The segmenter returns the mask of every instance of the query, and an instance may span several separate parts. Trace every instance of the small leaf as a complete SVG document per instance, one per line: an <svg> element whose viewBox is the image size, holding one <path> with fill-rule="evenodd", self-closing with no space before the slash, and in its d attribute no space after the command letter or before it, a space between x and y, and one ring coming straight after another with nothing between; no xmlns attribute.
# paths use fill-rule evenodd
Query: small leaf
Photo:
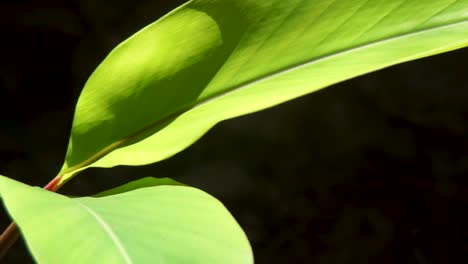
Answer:
<svg viewBox="0 0 468 264"><path fill-rule="evenodd" d="M163 185L140 188L132 191L99 198L86 197L82 198L71 198L26 185L0 175L0 193L8 211L19 226L21 231L32 254L37 262L50 264L87 263L231 263L253 263L252 251L245 235L234 219L219 201L205 193L192 187L176 185Z"/></svg>
<svg viewBox="0 0 468 264"><path fill-rule="evenodd" d="M92 75L86 84L78 102L65 163L61 171L66 182L75 172L90 166L109 167L120 165L142 165L165 159L189 146L219 121L250 113L273 106L338 82L392 65L468 46L468 0L261 0L193 0L135 34L112 51Z"/></svg>
<svg viewBox="0 0 468 264"><path fill-rule="evenodd" d="M169 185L180 186L186 186L185 184L181 183L169 178L161 178L145 177L147 178L142 178L125 184L115 188L105 191L104 191L92 196L95 197L102 197L132 191L137 189L149 187Z"/></svg>

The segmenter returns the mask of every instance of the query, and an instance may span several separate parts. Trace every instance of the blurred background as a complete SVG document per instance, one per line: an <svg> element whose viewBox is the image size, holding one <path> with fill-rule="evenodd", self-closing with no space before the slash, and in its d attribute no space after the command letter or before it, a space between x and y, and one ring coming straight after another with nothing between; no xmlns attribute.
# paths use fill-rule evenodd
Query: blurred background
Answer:
<svg viewBox="0 0 468 264"><path fill-rule="evenodd" d="M220 123L190 148L167 160L148 166L88 170L68 184L61 192L74 195L89 195L145 176L170 177L205 190L225 203L247 234L253 247L257 263L468 263L468 48L404 64L356 78L268 110ZM86 80L97 65L116 44L185 1L141 0L74 0L70 1L50 0L35 1L3 0L0 5L0 174L34 185L44 185L59 171L65 152L75 103ZM21 240L6 256L4 263L33 263L32 259ZM0 207L0 229L4 229L10 221L4 210Z"/></svg>

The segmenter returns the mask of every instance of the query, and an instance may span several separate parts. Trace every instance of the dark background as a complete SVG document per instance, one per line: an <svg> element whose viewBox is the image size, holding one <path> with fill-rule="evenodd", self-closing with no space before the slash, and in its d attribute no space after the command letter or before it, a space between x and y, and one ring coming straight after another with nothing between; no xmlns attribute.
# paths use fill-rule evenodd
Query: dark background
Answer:
<svg viewBox="0 0 468 264"><path fill-rule="evenodd" d="M205 190L225 203L247 233L253 247L257 263L468 263L468 48L404 64L348 81L268 110L221 123L190 148L172 158L149 166L106 169L90 169L69 183L61 192L76 195L89 195L146 176L171 177ZM44 185L58 172L64 156L75 103L87 77L112 48L136 31L184 1L143 0L81 1L44 0L40 1L0 1L0 174L34 185ZM32 259L21 241L8 253L4 263L31 263ZM10 221L2 209L0 228L5 228Z"/></svg>

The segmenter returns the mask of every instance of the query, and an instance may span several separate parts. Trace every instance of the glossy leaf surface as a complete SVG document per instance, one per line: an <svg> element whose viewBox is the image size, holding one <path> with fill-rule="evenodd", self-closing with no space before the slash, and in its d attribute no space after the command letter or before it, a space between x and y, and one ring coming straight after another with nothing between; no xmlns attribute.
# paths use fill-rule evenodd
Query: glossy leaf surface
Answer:
<svg viewBox="0 0 468 264"><path fill-rule="evenodd" d="M204 263L253 263L251 249L244 233L223 205L214 198L203 192L191 187L176 185L156 185L157 179L134 183L126 186L139 186L136 190L99 198L86 197L80 198L71 198L26 185L0 175L0 193L3 201L12 217L18 224L29 248L36 261L49 264L88 263ZM144 183L150 183L149 187L144 187Z"/></svg>
<svg viewBox="0 0 468 264"><path fill-rule="evenodd" d="M78 102L65 163L61 172L65 181L75 172L89 166L108 167L119 165L142 165L165 159L189 146L219 121L267 108L347 79L399 63L463 47L468 44L468 0L264 0L193 0L140 31L113 50L88 80Z"/></svg>

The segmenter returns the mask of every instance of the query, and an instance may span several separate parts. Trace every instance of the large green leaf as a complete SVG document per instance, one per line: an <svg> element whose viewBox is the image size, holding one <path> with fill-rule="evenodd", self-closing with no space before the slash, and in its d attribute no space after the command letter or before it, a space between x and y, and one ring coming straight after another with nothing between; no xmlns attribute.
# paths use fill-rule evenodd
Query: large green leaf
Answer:
<svg viewBox="0 0 468 264"><path fill-rule="evenodd" d="M0 175L0 193L9 212L18 225L32 254L39 263L53 264L84 263L200 263L253 263L251 248L242 230L223 205L218 201L204 192L191 187L176 185L157 185L158 180L146 180L142 183L138 181L131 186L140 186L137 190L99 198L71 198L26 185ZM145 182L155 186L142 188Z"/></svg>
<svg viewBox="0 0 468 264"><path fill-rule="evenodd" d="M110 167L121 164L140 165L162 160L186 148L219 121L264 109L344 80L372 71L403 62L463 47L468 44L468 0L238 0L193 0L137 33L114 49L88 80L78 102L65 163L61 171L65 181L75 172L89 166Z"/></svg>

